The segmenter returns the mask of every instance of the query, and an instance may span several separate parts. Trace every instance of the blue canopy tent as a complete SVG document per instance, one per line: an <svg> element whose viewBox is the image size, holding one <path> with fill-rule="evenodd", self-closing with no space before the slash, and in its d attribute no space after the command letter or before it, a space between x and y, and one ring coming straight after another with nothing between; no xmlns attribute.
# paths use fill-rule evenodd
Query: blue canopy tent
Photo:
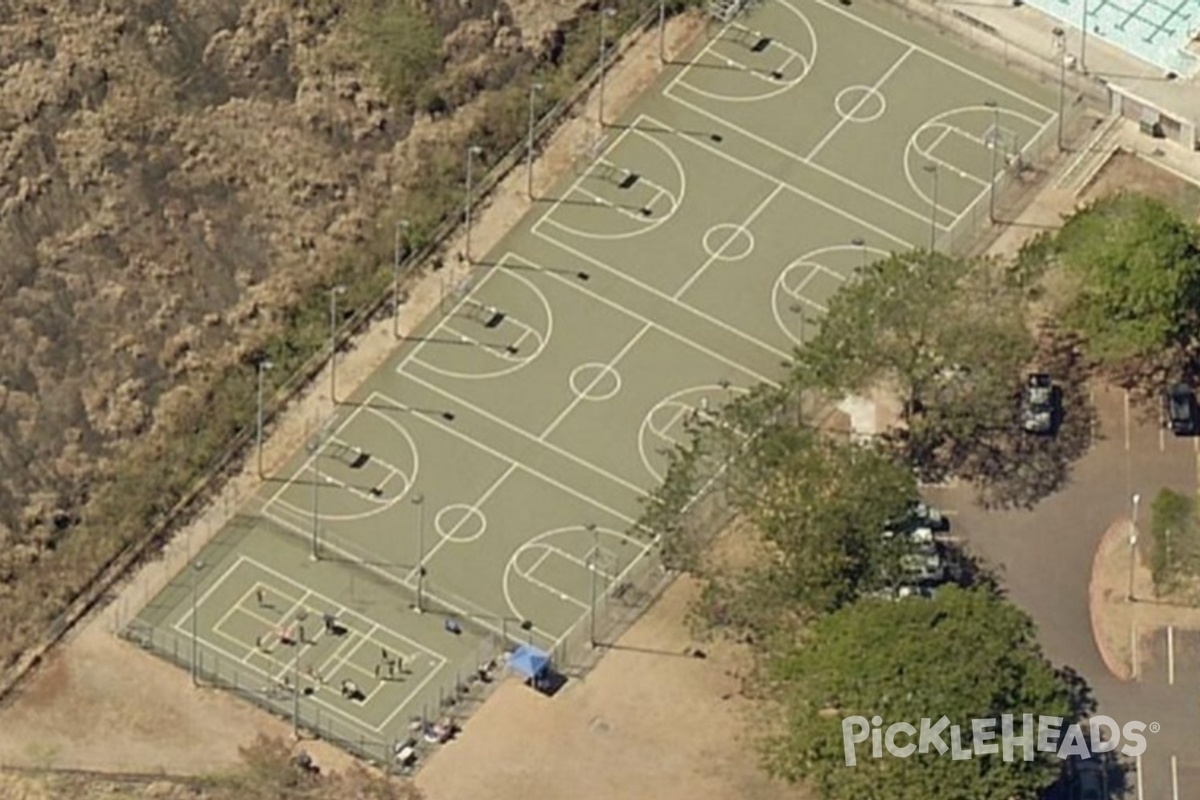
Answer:
<svg viewBox="0 0 1200 800"><path fill-rule="evenodd" d="M544 675L550 665L550 656L543 651L531 645L521 645L514 652L509 661L509 667L529 680L535 681Z"/></svg>

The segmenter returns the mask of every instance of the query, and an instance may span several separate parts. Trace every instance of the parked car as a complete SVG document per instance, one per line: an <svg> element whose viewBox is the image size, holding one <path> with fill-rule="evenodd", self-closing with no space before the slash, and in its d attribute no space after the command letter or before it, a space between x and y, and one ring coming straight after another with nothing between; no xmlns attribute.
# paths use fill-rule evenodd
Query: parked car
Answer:
<svg viewBox="0 0 1200 800"><path fill-rule="evenodd" d="M1182 436L1192 435L1196 433L1197 412L1197 401L1193 390L1190 386L1181 383L1170 386L1164 396L1164 417L1165 423L1174 434Z"/></svg>
<svg viewBox="0 0 1200 800"><path fill-rule="evenodd" d="M915 500L909 506L904 516L889 523L884 532L884 538L891 538L897 533L911 534L917 531L941 532L949 529L949 521L941 511L919 500Z"/></svg>
<svg viewBox="0 0 1200 800"><path fill-rule="evenodd" d="M1106 783L1103 762L1097 761L1093 755L1093 759L1082 760L1075 761L1074 800L1106 800Z"/></svg>
<svg viewBox="0 0 1200 800"><path fill-rule="evenodd" d="M947 576L947 570L946 565L936 546L920 546L916 551L900 556L900 566L904 577L907 581L919 584L934 584L944 582Z"/></svg>
<svg viewBox="0 0 1200 800"><path fill-rule="evenodd" d="M934 507L930 506L922 501L919 501L913 504L912 511L913 517L921 523L923 527L927 527L933 531L938 532L949 530L949 521L942 511Z"/></svg>
<svg viewBox="0 0 1200 800"><path fill-rule="evenodd" d="M1057 413L1055 388L1051 377L1044 373L1035 373L1028 376L1023 398L1022 421L1023 428L1026 432L1034 434L1054 434Z"/></svg>

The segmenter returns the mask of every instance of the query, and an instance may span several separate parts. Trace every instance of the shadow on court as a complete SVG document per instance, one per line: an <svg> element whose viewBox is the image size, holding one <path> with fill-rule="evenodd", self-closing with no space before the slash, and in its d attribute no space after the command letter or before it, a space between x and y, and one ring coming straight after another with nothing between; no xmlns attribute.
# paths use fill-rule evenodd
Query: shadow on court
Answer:
<svg viewBox="0 0 1200 800"><path fill-rule="evenodd" d="M440 409L413 408L375 401L358 402L350 400L337 401L339 406L409 414L432 417L439 417L444 420L451 422L456 419L456 415L452 412ZM419 341L425 341L420 337L406 337L406 340ZM458 340L447 340L446 343L459 344ZM282 479L285 483L289 479Z"/></svg>
<svg viewBox="0 0 1200 800"><path fill-rule="evenodd" d="M543 266L536 266L499 261L476 261L472 266L479 267L494 268L520 272L547 273L570 277L585 282L591 280L591 274L585 271Z"/></svg>
<svg viewBox="0 0 1200 800"><path fill-rule="evenodd" d="M675 129L656 125L632 123L628 124L620 123L610 123L606 127L619 130L627 130L644 133L652 133L667 134L690 137L701 139L707 139L715 143L722 143L725 137L721 134L708 131L695 131Z"/></svg>

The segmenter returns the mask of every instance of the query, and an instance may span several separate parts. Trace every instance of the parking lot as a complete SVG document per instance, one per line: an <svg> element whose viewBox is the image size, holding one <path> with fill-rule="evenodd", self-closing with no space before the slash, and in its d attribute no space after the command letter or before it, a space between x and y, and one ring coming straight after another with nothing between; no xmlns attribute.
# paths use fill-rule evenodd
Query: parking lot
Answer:
<svg viewBox="0 0 1200 800"><path fill-rule="evenodd" d="M1138 650L1140 680L1124 684L1110 676L1092 636L1088 592L1094 556L1102 535L1114 521L1132 517L1135 494L1138 498L1139 527L1147 531L1150 503L1162 487L1189 494L1198 491L1198 440L1174 436L1163 428L1161 408L1138 406L1123 389L1098 386L1091 395L1098 419L1093 447L1074 467L1065 487L1030 510L986 511L975 504L970 487L933 488L926 493L931 502L953 511L951 534L997 569L1010 597L1035 618L1046 655L1056 664L1071 666L1085 678L1099 702L1098 712L1122 722L1134 720L1161 725L1159 733L1149 736L1145 755L1131 763L1123 780L1115 772L1110 787L1111 797L1163 800L1200 796L1200 753L1194 745L1200 735L1200 631L1175 630L1147 637Z"/></svg>

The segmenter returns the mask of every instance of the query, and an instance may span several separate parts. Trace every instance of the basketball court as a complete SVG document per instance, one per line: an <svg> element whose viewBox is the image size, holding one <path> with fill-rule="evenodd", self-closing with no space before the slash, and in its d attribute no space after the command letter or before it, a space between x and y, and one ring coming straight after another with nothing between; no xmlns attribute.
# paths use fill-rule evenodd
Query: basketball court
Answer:
<svg viewBox="0 0 1200 800"><path fill-rule="evenodd" d="M221 535L142 617L183 655L267 686L295 678L305 690L278 699L278 709L335 721L350 733L387 741L402 738L412 719L433 714L498 643L530 642L563 658L587 642L592 610L620 599L656 570L656 546L635 525L647 493L658 484L689 419L703 419L739 393L780 378L794 347L813 334L834 293L863 266L894 251L952 243L985 215L997 177L1014 172L1044 142L1056 119L1043 92L875 9L779 0L717 28L686 64L669 65L660 84L579 153L576 167L443 302L443 314L426 322L357 394L345 399L230 530ZM358 700L338 694L347 679L363 690ZM326 616L338 622L341 635L325 629ZM404 667L389 675L389 657Z"/></svg>

